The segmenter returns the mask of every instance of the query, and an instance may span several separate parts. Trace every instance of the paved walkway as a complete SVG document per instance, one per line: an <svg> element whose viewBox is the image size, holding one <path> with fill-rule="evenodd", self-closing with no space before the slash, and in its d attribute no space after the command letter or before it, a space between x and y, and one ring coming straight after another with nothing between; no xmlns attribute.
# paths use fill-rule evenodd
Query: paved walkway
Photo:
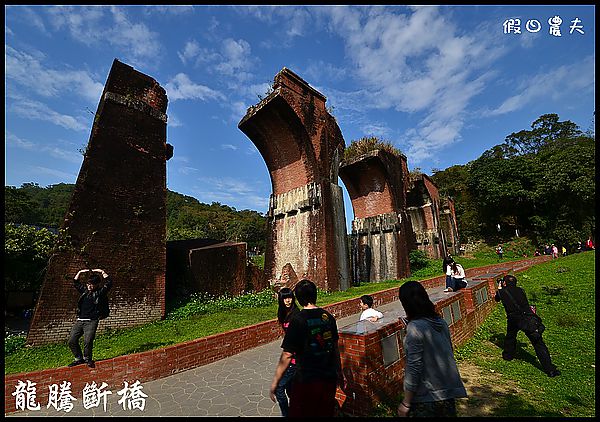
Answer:
<svg viewBox="0 0 600 422"><path fill-rule="evenodd" d="M269 399L269 388L281 350L280 346L282 339L273 342L203 366L156 380L144 382L142 392L147 395L144 410L124 408L118 402L121 396L116 394L120 388L110 387L113 394L108 396L106 412L101 405L90 409L83 408L81 391L72 393L77 400L70 412L58 411L53 407L47 408L43 402L40 410L11 413L5 416L263 416L280 417L280 411L278 405ZM384 313L390 311L403 313L401 303L397 300L376 308ZM357 322L360 312L357 306L357 314L338 319L338 328ZM427 290L433 302L447 294L442 292L443 287ZM96 380L97 384L101 384L102 380Z"/></svg>

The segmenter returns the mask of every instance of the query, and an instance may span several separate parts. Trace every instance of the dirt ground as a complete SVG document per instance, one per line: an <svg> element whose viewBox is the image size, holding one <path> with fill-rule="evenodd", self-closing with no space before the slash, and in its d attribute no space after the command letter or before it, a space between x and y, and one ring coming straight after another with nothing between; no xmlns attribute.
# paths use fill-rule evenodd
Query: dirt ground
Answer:
<svg viewBox="0 0 600 422"><path fill-rule="evenodd" d="M503 396L518 394L520 391L519 387L512 381L505 379L500 373L490 371L486 373L484 369L465 362L458 362L458 369L468 394L466 399L456 399L458 416L473 417L478 417L493 416L496 410L499 406L500 400Z"/></svg>

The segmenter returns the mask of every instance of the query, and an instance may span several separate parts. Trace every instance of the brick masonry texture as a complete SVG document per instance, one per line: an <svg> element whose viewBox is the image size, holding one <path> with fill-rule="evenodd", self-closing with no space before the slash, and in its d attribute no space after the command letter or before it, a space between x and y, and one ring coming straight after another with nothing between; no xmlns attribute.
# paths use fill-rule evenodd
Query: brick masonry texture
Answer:
<svg viewBox="0 0 600 422"><path fill-rule="evenodd" d="M436 259L442 258L445 254L446 246L444 243L444 237L440 225L440 199L438 189L431 179L426 174L419 174L411 180L411 187L408 192L407 197L407 202L408 212L417 243L418 249L426 252L429 258Z"/></svg>
<svg viewBox="0 0 600 422"><path fill-rule="evenodd" d="M250 108L238 126L256 146L266 163L272 183L272 192L269 211L267 215L269 228L265 256L265 277L273 287L292 286L289 281L310 278L322 289L327 291L344 290L350 286L350 270L345 232L345 218L341 186L337 185L339 162L345 147L345 143L336 121L326 110L325 97L289 69L283 68L274 78L273 92L258 104Z"/></svg>
<svg viewBox="0 0 600 422"><path fill-rule="evenodd" d="M134 326L160 319L165 313L166 163L172 152L166 142L166 115L167 99L164 89L153 79L116 60L109 74L93 125L88 145L69 208L62 227L64 231L60 237L63 247L55 249L49 264L30 327L27 342L34 345L66 341L75 316L78 293L73 287L72 279L78 270L86 268L103 268L115 281L109 295L111 316L100 323L99 329Z"/></svg>
<svg viewBox="0 0 600 422"><path fill-rule="evenodd" d="M340 165L339 174L347 189L352 203L355 219L352 224L351 245L352 268L353 282L378 281L388 279L398 279L410 276L409 247L414 244L414 236L406 208L406 194L409 182L405 155L398 157L384 150L375 150L346 162L342 161Z"/></svg>
<svg viewBox="0 0 600 422"><path fill-rule="evenodd" d="M117 357L96 362L96 368L91 369L84 365L72 368L65 367L25 373L5 375L5 413L15 412L15 401L12 395L19 380L24 381L28 380L37 384L38 402L47 403L48 388L51 384L69 380L72 391L82 391L86 383L106 381L111 391L122 387L124 380L131 382L138 380L142 383L213 362L275 340L283 335L277 320L273 319L265 322L159 349ZM400 320L368 336L354 336L340 335L343 368L346 374L352 373L353 387L356 396L355 400L338 389L337 397L341 407L350 413L364 415L382 396L381 391L397 391L404 365L403 359L382 369L381 338L397 332L401 325ZM472 336L476 329L485 319L495 305L492 298L495 276L512 271L517 272L552 259L546 255L514 262L498 264L467 270L467 277L474 282L466 289L447 299L435 302L438 310L457 300L460 304L461 319L450 326L453 343L458 346ZM354 298L322 307L339 319L356 313L359 298ZM398 299L398 288L392 288L372 294L375 308ZM473 298L477 290L488 287L488 302L477 307ZM444 285L445 275L422 281L425 288ZM377 391L371 387L375 381L382 389ZM371 397L370 401L359 401L357 397ZM479 283L481 274L486 283Z"/></svg>

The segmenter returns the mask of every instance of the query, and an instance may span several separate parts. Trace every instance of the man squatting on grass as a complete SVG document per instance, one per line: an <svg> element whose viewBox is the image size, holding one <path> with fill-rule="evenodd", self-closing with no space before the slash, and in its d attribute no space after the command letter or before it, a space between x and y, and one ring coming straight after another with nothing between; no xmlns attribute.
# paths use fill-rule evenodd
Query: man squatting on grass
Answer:
<svg viewBox="0 0 600 422"><path fill-rule="evenodd" d="M67 366L71 367L85 363L92 368L95 366L92 356L93 344L99 320L107 317L109 313L109 308L107 294L112 286L112 280L104 270L100 269L92 269L94 270L82 269L76 274L73 281L75 287L81 295L77 304L77 319L72 328L68 344L74 356L75 360ZM79 281L81 273L91 272L85 285ZM84 336L84 345L83 354L79 343L79 339ZM101 280L104 280L104 285L100 288Z"/></svg>
<svg viewBox="0 0 600 422"><path fill-rule="evenodd" d="M341 388L345 389L345 379L342 373L340 355L338 347L338 332L335 318L328 312L316 306L317 294L316 285L311 281L303 279L294 287L294 293L298 302L304 308L292 317L282 343L282 351L270 389L270 399L275 402L275 391L280 380L294 355L296 360L296 371L292 383L289 412L289 417L325 416L334 417L336 405L336 385L339 384Z"/></svg>

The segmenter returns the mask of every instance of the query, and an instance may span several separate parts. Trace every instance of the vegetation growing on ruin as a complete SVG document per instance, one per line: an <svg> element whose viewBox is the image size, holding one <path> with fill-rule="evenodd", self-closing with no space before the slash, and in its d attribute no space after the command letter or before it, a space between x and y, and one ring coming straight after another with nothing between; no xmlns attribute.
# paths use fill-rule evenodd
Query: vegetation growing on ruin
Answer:
<svg viewBox="0 0 600 422"><path fill-rule="evenodd" d="M403 155L400 150L396 148L393 144L389 142L376 137L370 136L372 137L365 137L352 141L348 147L347 146L344 152L344 160L348 161L366 153L376 150L384 150L394 155L399 157Z"/></svg>

